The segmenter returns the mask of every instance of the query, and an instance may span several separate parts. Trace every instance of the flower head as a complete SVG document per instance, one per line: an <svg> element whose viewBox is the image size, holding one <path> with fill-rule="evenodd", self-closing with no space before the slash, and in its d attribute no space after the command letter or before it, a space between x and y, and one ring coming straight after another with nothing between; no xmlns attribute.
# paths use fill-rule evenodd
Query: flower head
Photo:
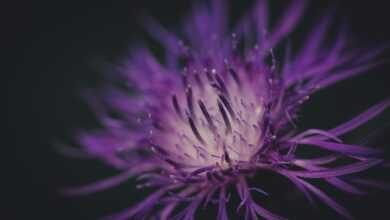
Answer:
<svg viewBox="0 0 390 220"><path fill-rule="evenodd" d="M273 29L269 27L266 1L258 1L253 10L242 19L233 30L228 30L226 3L221 0L213 0L210 6L197 6L188 18L180 35L169 32L149 18L145 18L146 28L165 48L165 62L161 63L145 48L138 48L119 70L118 78L126 85L127 89L112 86L88 93L89 100L105 129L81 134L80 139L86 151L121 170L122 174L95 184L67 191L70 193L89 193L115 186L133 176L137 177L139 188L149 187L156 190L143 201L122 212L111 217L115 219L137 219L141 216L160 219L193 219L198 208L216 201L218 205L217 220L227 220L228 187L235 189L241 201L237 209L243 213L245 219L256 219L260 216L266 219L284 219L262 207L251 195L252 191L268 194L256 186L249 186L247 180L257 173L267 170L286 177L311 201L314 195L344 217L351 218L347 210L310 182L311 179L320 179L346 192L358 194L364 193L354 183L373 185L377 183L370 180L350 179L350 175L381 164L381 150L343 143L341 136L359 126L380 113L390 104L389 99L381 102L349 121L329 130L311 129L301 132L296 128L296 115L303 102L307 101L312 94L339 81L366 71L374 65L371 59L379 55L379 50L356 50L349 48L343 28L331 44L325 43L324 38L331 19L328 15L308 35L303 47L294 56L287 45L284 58L274 56L273 48L279 48L286 36L293 30L304 11L304 1L294 1ZM295 153L304 144L321 150L327 155L309 158L301 158ZM349 158L348 162L336 167L330 163Z"/></svg>

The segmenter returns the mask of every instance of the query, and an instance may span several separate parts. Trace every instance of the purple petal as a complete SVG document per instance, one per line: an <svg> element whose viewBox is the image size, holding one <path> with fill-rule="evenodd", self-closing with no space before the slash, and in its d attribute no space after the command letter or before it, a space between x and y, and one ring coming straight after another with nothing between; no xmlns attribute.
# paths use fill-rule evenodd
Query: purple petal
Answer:
<svg viewBox="0 0 390 220"><path fill-rule="evenodd" d="M298 0L300 1L295 1L290 5L288 10L287 10L282 18L279 22L275 30L270 36L266 45L265 49L269 49L273 47L283 38L292 31L295 26L298 22L302 15L305 7L305 1L303 0Z"/></svg>
<svg viewBox="0 0 390 220"><path fill-rule="evenodd" d="M304 166L308 164L311 165L321 165L325 164L330 163L338 159L339 157L340 156L332 155L328 155L330 156L319 157L311 159L296 159L292 162L300 166Z"/></svg>
<svg viewBox="0 0 390 220"><path fill-rule="evenodd" d="M326 181L337 188L343 191L348 192L352 194L361 195L366 195L367 193L348 183L338 178L333 177L331 178L327 178Z"/></svg>
<svg viewBox="0 0 390 220"><path fill-rule="evenodd" d="M390 99L387 99L371 107L367 110L364 112L356 116L352 119L328 131L328 132L338 136L342 135L362 125L385 110L386 108L390 106Z"/></svg>
<svg viewBox="0 0 390 220"><path fill-rule="evenodd" d="M315 84L318 86L322 89L332 85L340 81L366 72L366 71L383 63L385 61L378 61L374 63L364 64L363 64L353 68L350 68L334 72L333 75L327 77L321 81Z"/></svg>
<svg viewBox="0 0 390 220"><path fill-rule="evenodd" d="M375 180L366 179L355 177L353 178L349 178L350 181L361 185L364 186L386 190L390 190L390 182L387 182Z"/></svg>
<svg viewBox="0 0 390 220"><path fill-rule="evenodd" d="M228 217L226 207L226 188L224 187L222 187L220 192L219 199L219 204L218 211L217 220L228 220Z"/></svg>
<svg viewBox="0 0 390 220"><path fill-rule="evenodd" d="M125 172L121 173L118 175L105 179L99 181L94 183L79 187L68 188L63 190L63 193L70 196L77 195L85 195L101 191L117 186L122 183L129 179L134 173L134 171L132 170L128 170Z"/></svg>
<svg viewBox="0 0 390 220"><path fill-rule="evenodd" d="M155 192L150 195L145 199L144 200L133 207L127 209L117 214L116 214L102 218L105 220L126 220L131 218L141 212L144 212L152 208L166 192L169 188L170 187L165 187Z"/></svg>
<svg viewBox="0 0 390 220"><path fill-rule="evenodd" d="M301 144L308 145L312 145L328 150L340 153L345 154L348 156L375 156L380 154L384 151L377 149L368 148L355 145L352 145L337 143L330 142L307 138L296 142L296 143Z"/></svg>
<svg viewBox="0 0 390 220"><path fill-rule="evenodd" d="M372 160L368 160L347 165L335 168L332 168L315 171L290 171L291 174L301 177L308 178L327 178L346 175L359 172L366 170L383 162L383 160L378 159L374 159Z"/></svg>
<svg viewBox="0 0 390 220"><path fill-rule="evenodd" d="M315 135L315 134L323 136L326 138L328 138L340 143L343 141L337 137L333 132L325 131L318 129L309 129L305 131L291 139L295 140L299 140L304 138L308 136Z"/></svg>
<svg viewBox="0 0 390 220"><path fill-rule="evenodd" d="M345 208L340 205L332 199L319 189L316 187L303 180L299 179L297 179L300 183L304 185L305 187L316 195L326 204L332 208L338 213L348 219L354 219Z"/></svg>
<svg viewBox="0 0 390 220"><path fill-rule="evenodd" d="M317 24L315 28L312 32L307 35L310 36L306 40L305 46L301 50L297 56L296 61L297 63L293 66L299 68L300 68L304 67L309 64L315 59L318 57L317 53L324 39L330 24L332 20L333 12L332 10L328 15L324 16L322 20ZM301 69L297 70L294 70L298 73L301 72Z"/></svg>
<svg viewBox="0 0 390 220"><path fill-rule="evenodd" d="M160 24L152 18L148 16L144 16L142 20L143 20L144 27L151 37L165 47L166 51L168 51L172 53L178 54L182 52L181 49L179 45L179 40L175 35L171 33L167 30Z"/></svg>
<svg viewBox="0 0 390 220"><path fill-rule="evenodd" d="M262 207L255 203L252 203L251 205L256 212L258 214L268 220L287 220L287 219L273 213L272 213L266 209L262 208Z"/></svg>
<svg viewBox="0 0 390 220"><path fill-rule="evenodd" d="M174 201L165 206L161 211L159 216L161 220L166 220L171 219L170 216L172 212L173 212L176 207L176 206L180 204L180 203L179 199L178 201ZM179 193L178 194L179 197L183 197L184 198L188 196L196 191L196 189L192 187L190 187L185 189Z"/></svg>
<svg viewBox="0 0 390 220"><path fill-rule="evenodd" d="M289 172L281 170L279 171L277 171L277 172L286 177L293 183L294 183L297 188L302 192L311 205L315 205L315 202L312 196L302 183L299 181L298 180L300 179L293 175L292 176Z"/></svg>

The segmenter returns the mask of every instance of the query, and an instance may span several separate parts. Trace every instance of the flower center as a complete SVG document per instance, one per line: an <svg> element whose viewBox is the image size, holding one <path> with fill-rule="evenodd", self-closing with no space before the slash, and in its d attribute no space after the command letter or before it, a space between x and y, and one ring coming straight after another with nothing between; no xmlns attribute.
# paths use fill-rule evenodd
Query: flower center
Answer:
<svg viewBox="0 0 390 220"><path fill-rule="evenodd" d="M227 168L239 162L248 162L261 146L262 136L262 122L264 111L264 106L260 95L255 93L260 88L254 88L254 84L248 79L243 77L239 78L237 73L231 69L223 77L214 69L209 70L205 69L199 74L186 75L185 82L185 88L177 91L172 96L170 102L170 111L166 112L164 116L164 124L168 128L157 135L158 139L156 142L166 151L170 154L172 159L188 166L188 171L190 172L201 167L217 165L223 169ZM255 85L260 87L259 82Z"/></svg>

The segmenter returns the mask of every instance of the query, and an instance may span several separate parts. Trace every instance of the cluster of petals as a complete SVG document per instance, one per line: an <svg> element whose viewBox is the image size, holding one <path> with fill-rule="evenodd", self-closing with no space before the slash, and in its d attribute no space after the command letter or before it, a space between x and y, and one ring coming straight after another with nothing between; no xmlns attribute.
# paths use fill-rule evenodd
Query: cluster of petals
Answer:
<svg viewBox="0 0 390 220"><path fill-rule="evenodd" d="M343 135L362 125L385 110L390 104L390 99L384 100L346 122L326 130L314 128L303 131L298 130L297 113L304 102L314 93L347 78L366 72L375 65L382 48L370 49L352 48L346 37L345 29L341 28L336 36L330 40L326 35L332 20L332 13L323 17L304 39L301 49L293 53L286 40L304 14L306 3L302 1L293 1L273 27L269 26L267 1L257 1L252 10L239 20L233 29L229 29L226 1L214 0L208 5L196 5L184 21L182 32L175 34L168 31L151 18L145 18L145 27L152 37L161 44L165 52L162 63L145 46L133 49L130 57L110 75L113 82L98 90L89 90L84 93L104 128L80 133L79 138L85 152L120 170L119 175L85 186L66 190L68 194L88 194L116 186L136 176L140 190L146 187L156 190L141 202L121 212L108 216L107 219L177 219L192 220L201 207L217 204L217 220L228 220L227 207L230 193L236 193L241 201L237 208L238 215L247 220L261 217L267 219L286 219L269 210L253 198L253 191L268 195L261 187L261 182L251 187L247 180L260 172L269 171L286 178L311 202L318 199L346 218L352 218L348 211L318 187L311 183L311 179L319 179L345 192L360 195L367 193L361 187L389 188L386 184L376 181L352 176L373 167L384 165L381 149L345 143L342 139ZM322 151L321 156L301 157L296 153L303 146ZM277 48L284 51L283 57L277 57L274 52Z"/></svg>

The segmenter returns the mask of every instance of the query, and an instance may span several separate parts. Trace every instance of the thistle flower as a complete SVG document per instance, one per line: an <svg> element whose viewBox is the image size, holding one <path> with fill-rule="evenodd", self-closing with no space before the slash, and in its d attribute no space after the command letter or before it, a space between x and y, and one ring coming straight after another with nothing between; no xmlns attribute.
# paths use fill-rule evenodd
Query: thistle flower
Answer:
<svg viewBox="0 0 390 220"><path fill-rule="evenodd" d="M184 23L183 32L177 35L168 31L149 18L145 19L146 29L165 48L165 62L160 63L147 48L137 48L116 75L127 88L110 85L98 91L89 91L88 98L104 128L99 130L80 134L80 140L86 152L101 159L122 171L119 175L87 186L66 190L70 194L86 194L117 186L132 177L136 177L140 188L148 187L156 190L133 207L107 218L114 219L193 219L199 207L217 203L218 211L216 220L228 220L227 205L230 193L237 193L240 200L237 210L246 220L261 217L268 219L285 219L263 207L251 194L255 191L267 195L259 186L250 186L247 179L266 170L285 177L312 202L315 196L345 218L352 218L348 211L312 183L311 179L319 179L347 193L364 194L358 186L388 187L373 180L359 179L350 175L384 164L379 149L344 143L341 137L377 115L390 105L390 99L380 102L354 118L329 130L314 129L298 132L296 117L301 105L314 93L344 79L364 72L377 64L372 60L380 54L380 49L357 50L349 47L343 28L332 43L324 43L331 16L325 16L307 37L302 48L293 56L287 44L283 58L275 57L273 50L279 48L301 18L305 7L304 1L294 1L273 29L268 26L268 14L266 1L258 1L252 11L241 20L234 29L228 31L226 3L221 0L213 0L209 7L197 5ZM304 145L323 151L322 156L301 158L296 152ZM229 192L230 187L236 191Z"/></svg>

